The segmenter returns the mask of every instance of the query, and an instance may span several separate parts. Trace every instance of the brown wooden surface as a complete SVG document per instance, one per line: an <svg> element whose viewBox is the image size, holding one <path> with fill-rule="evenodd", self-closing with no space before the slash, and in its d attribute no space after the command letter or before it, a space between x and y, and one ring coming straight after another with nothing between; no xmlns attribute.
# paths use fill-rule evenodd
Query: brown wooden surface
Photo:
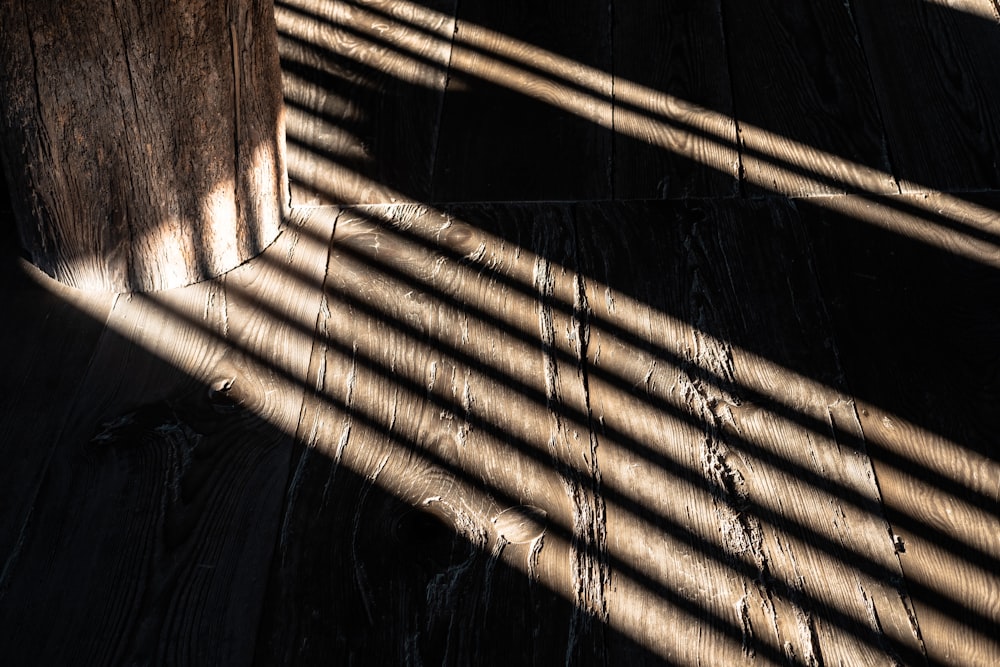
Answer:
<svg viewBox="0 0 1000 667"><path fill-rule="evenodd" d="M425 7L381 0L318 2L314 0L285 0L275 3L288 113L288 134L293 204L381 202L393 199L426 200L430 197L436 140L449 59L455 0L436 0Z"/></svg>
<svg viewBox="0 0 1000 667"><path fill-rule="evenodd" d="M996 21L974 0L925 7L953 40L905 57L923 38L906 16L896 25L859 1L753 13L729 5L719 38L713 5L623 2L566 13L562 4L449 8L425 3L293 1L278 8L290 115L299 123L290 167L300 196L286 233L265 254L220 280L152 296L90 302L4 256L2 293L19 315L0 327L4 351L0 522L0 662L15 664L739 664L992 665L1000 662L996 353L1000 204L993 183L987 150L943 150L931 161L938 140L976 146L995 101L987 65L963 65L958 53L989 53ZM953 103L925 106L899 129L926 63L952 73ZM877 184L911 179L921 163L938 171L921 193L897 195ZM753 122L760 148L790 159L757 164L735 135ZM884 114L890 162L879 161L877 115ZM884 62L895 62L902 83L883 86ZM870 69L879 111L871 105L859 70ZM834 176L857 194L830 194ZM601 26L589 11L618 17ZM584 37L607 28L611 42ZM753 88L784 82L774 95Z"/></svg>
<svg viewBox="0 0 1000 667"><path fill-rule="evenodd" d="M613 165L610 110L612 93L610 4L597 0L556 0L540 4L531 0L497 3L486 0L472 0L460 2L437 150L433 199L437 201L471 201L600 199L610 197Z"/></svg>
<svg viewBox="0 0 1000 667"><path fill-rule="evenodd" d="M727 298L710 283L729 281L727 268L761 276L755 263L803 248L788 209L736 205L718 210L583 206L456 207L444 215L415 206L350 209L339 216L327 279L327 297L310 384L318 389L299 423L303 444L288 493L288 516L272 591L273 615L263 626L261 663L365 659L375 664L505 662L510 656L489 647L534 636L519 661L543 664L563 654L573 663L680 660L779 662L792 654L874 663L896 654L910 661L921 654L898 582L899 566L865 454L837 448L834 435L810 432L794 423L775 426L767 406L751 406L703 381L724 366L720 383L793 387L781 396L829 432L857 433L857 420L841 392L799 387L776 366L746 359L682 322L694 318L720 336L733 321L722 302L706 313L703 302ZM774 287L748 285L743 296L759 310L747 338L774 313L823 331L823 312L807 262L801 264L798 299L767 307L760 295L774 296ZM647 267L651 256L677 274L636 293L637 275L607 288L589 277L621 278L619 252ZM744 236L782 232L770 253L726 263L720 240L734 253ZM528 507L545 522L523 536L501 533L500 516ZM415 637L413 643L372 647L363 637L382 632ZM673 361L661 347L704 349L695 357ZM803 336L785 355L806 355L809 339ZM497 588L500 581L527 576L527 587ZM489 632L460 619L494 618ZM593 263L577 270L577 243ZM733 401L733 410L716 415L723 400ZM337 630L321 641L322 622ZM656 633L664 625L691 632ZM837 373L831 353L827 373Z"/></svg>
<svg viewBox="0 0 1000 667"><path fill-rule="evenodd" d="M407 207L344 211L338 221L326 286L326 300L310 377L317 394L305 403L299 436L302 444L288 493L285 526L273 574L270 612L262 626L258 664L319 664L329 662L464 664L512 659L519 664L550 664L561 659L571 643L570 605L557 594L570 591L569 574L558 559L567 555L562 535L543 534L544 526L525 532L506 529L503 513L525 506L540 507L567 522L574 509L549 461L545 442L554 425L544 406L544 359L532 343L538 325L534 311L518 308L502 313L497 306L508 298L531 304L532 298L505 284L466 279L478 271L457 259L464 254L530 280L533 260L517 256L517 246L490 240L487 231ZM513 233L531 233L532 215L523 213L495 220ZM385 634L410 637L407 642L380 642Z"/></svg>
<svg viewBox="0 0 1000 667"><path fill-rule="evenodd" d="M281 88L271 2L186 2L180 5L121 5L117 2L4 0L0 5L0 114L1 160L8 178L21 241L34 265L74 288L121 292L158 290L190 284L229 271L266 248L277 236L286 199Z"/></svg>
<svg viewBox="0 0 1000 667"><path fill-rule="evenodd" d="M612 2L614 33L612 37L615 101L613 151L615 199L670 198L734 195L738 189L739 163L731 88L720 2L675 2L654 3ZM703 134L701 109L708 109L719 115L707 123L712 133Z"/></svg>
<svg viewBox="0 0 1000 667"><path fill-rule="evenodd" d="M733 101L739 125L741 156L751 192L775 192L794 196L825 193L844 193L859 188L872 192L897 192L897 186L891 175L888 150L866 63L849 4L830 0L791 4L777 0L729 1L722 2L733 89Z"/></svg>
<svg viewBox="0 0 1000 667"><path fill-rule="evenodd" d="M996 159L1000 142L1000 106L995 93L1000 85L1000 33L995 2L991 0L962 0L947 3L925 2L921 0L859 0L852 5L885 122L893 164L904 191L925 191L929 188L943 189L1000 188L1000 174Z"/></svg>
<svg viewBox="0 0 1000 667"><path fill-rule="evenodd" d="M849 214L866 205L863 200L852 200L846 215L807 211L820 262L822 286L830 301L844 365L857 396L863 430L878 478L887 515L900 542L901 560L931 660L941 664L992 665L1000 653L996 635L1000 625L1000 519L996 514L1000 474L994 435L998 423L995 342L1000 334L997 318L985 305L996 300L1000 286L997 269L857 222ZM979 203L997 210L1000 199L994 195L978 197ZM903 206L923 198L899 197Z"/></svg>
<svg viewBox="0 0 1000 667"><path fill-rule="evenodd" d="M795 660L850 664L880 664L893 656L909 664L921 659L920 645L908 615L905 593L890 583L900 571L878 504L878 491L865 453L839 444L859 433L857 418L845 393L837 385L837 357L814 341L826 331L825 311L815 285L797 216L787 203L666 204L579 208L580 247L586 255L587 293L591 310L588 376L595 423L599 424L604 493L608 501L608 534L614 536L621 562L644 569L657 585L633 586L635 602L619 592L617 608L661 643L658 654L676 656L681 664ZM656 635L655 627L687 628L686 632ZM682 591L695 586L678 601L663 591Z"/></svg>
<svg viewBox="0 0 1000 667"><path fill-rule="evenodd" d="M300 406L311 335L303 336L292 324L305 317L310 335L319 303L319 291L292 289L295 271L322 274L327 244L312 245L293 230L286 232L264 261L244 266L225 278L154 296L118 297L85 373L68 380L78 391L67 412L66 427L41 441L53 450L31 476L30 501L13 523L21 529L16 547L6 556L0 653L16 661L43 664L246 664L255 652L245 633L257 625L265 582L263 578L275 544L292 437Z"/></svg>
<svg viewBox="0 0 1000 667"><path fill-rule="evenodd" d="M87 372L115 297L109 294L95 294L82 298L71 289L45 280L43 274L18 256L15 220L4 190L0 202L0 229L4 235L0 255L0 292L7 314L0 325L0 451L4 463L0 468L0 486L7 490L0 507L0 551L3 555L3 573L17 561L26 517L30 515L40 475L52 453L51 443L58 437L65 423L67 411L77 396L79 382ZM6 575L0 573L0 591L5 587Z"/></svg>

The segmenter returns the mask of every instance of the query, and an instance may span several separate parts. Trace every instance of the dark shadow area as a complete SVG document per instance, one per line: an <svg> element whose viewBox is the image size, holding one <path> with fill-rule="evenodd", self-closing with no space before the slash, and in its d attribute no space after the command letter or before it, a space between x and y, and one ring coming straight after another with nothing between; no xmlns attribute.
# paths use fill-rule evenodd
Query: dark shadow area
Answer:
<svg viewBox="0 0 1000 667"><path fill-rule="evenodd" d="M880 312L868 310L865 317L849 319L839 307L831 307L830 320L824 313L827 307L819 301L812 302L813 312L822 314L813 321L813 329L803 332L796 349L789 349L784 336L802 325L789 319L790 314L777 311L761 316L748 327L741 309L749 303L760 304L774 286L760 281L751 273L736 278L735 283L743 289L743 304L736 303L729 315L721 314L717 321L709 322L706 333L730 343L758 353L808 378L853 392L864 400L966 447L973 454L994 458L993 443L986 435L994 421L988 407L974 408L976 420L987 424L978 435L970 435L964 411L956 411L953 418L936 418L932 405L940 387L952 387L956 403L987 406L990 399L979 391L981 367L965 366L963 372L951 375L950 384L936 383L920 370L925 366L924 357L906 352L919 350L928 355L928 337L935 346L947 347L960 346L962 333L958 327L942 325L944 321L953 321L950 311L955 301L947 298L948 289L939 286L949 285L960 289L963 275L975 275L985 279L973 280L975 287L966 288L971 303L978 301L989 303L996 270L971 258L964 258L905 236L908 216L938 229L944 246L949 246L948 235L952 233L992 244L997 242L997 233L987 231L988 225L970 227L918 204L917 200L882 196L836 180L795 163L783 163L781 157L764 154L758 157L781 168L815 180L838 190L859 194L882 209L881 214L891 221L901 220L895 226L902 233L891 233L852 219L853 227L862 231L851 235L851 240L836 249L814 238L817 221L851 217L828 212L803 201L789 216L799 219L792 224L800 228L801 234L791 246L774 252L801 254L804 262L819 269L814 285L800 284L794 289L803 294L815 294L816 283L822 283L822 296L831 299L835 305L844 298L845 283L840 280L841 259L836 252L859 252L870 243L885 243L879 239L899 240L900 252L914 256L895 272L884 273L884 281L898 290L920 292L911 282L912 271L920 272L920 263L936 266L934 272L923 271L928 286L936 285L942 297L922 305L919 317L899 318L899 302ZM772 8L776 14L740 25L732 7L727 6L729 21L738 24L736 30L752 35L754 25L771 20L784 41L777 57L794 62L796 85L781 84L781 75L765 67L756 68L769 79L762 86L745 77L746 72L755 70L734 46L735 38L729 44L731 61L743 68L743 78L733 83L738 121L754 124L807 145L845 158L859 164L890 171L880 116L871 82L866 80L867 72L848 71L851 67L864 66L864 54L856 42L846 39L844 52L831 48L823 50L834 55L830 58L808 62L808 54L820 52L810 41L810 36L822 33L816 44L829 44L851 37L849 33L837 35L836 30L855 20L840 5L832 9L802 8L798 16L793 9ZM474 144L483 136L488 136L489 149L469 159L449 157L447 145L436 157L438 170L451 168L461 172L465 183L473 183L468 199L495 199L505 188L494 188L495 176L488 176L476 184L480 169L513 172L505 177L510 184L527 174L525 183L510 187L510 200L539 198L538 192L545 189L545 183L531 167L520 168L517 160L526 155L525 163L532 163L533 150L542 156L538 162L547 166L541 172L552 173L546 143L523 127L534 117L528 113L511 113L509 118L453 111L457 108L465 109L470 103L488 105L494 113L536 107L540 102L528 99L516 91L461 72L452 72L451 76L461 83L456 94L461 100L450 111L451 93L444 94L443 119L450 113L464 120L469 134L462 134L462 140ZM883 461L902 469L922 483L969 504L995 518L995 499L988 489L969 489L954 478L940 472L938 466L922 462L919 449L911 456L903 456L849 435L843 440L860 451L871 451ZM989 546L976 546L955 538L933 521L928 521L920 508L909 506L891 509L892 524L900 529L914 533L945 549L959 562L966 562L989 571L995 568L996 562ZM818 433L829 427L795 411L795 406L785 405L742 387L734 386L725 378L713 377L708 380L740 396ZM830 350L836 356L836 345L832 326L838 333L850 329L855 337L871 333L877 338L885 337L886 344L873 348L847 346L843 353L854 358L843 363L828 364ZM881 354L886 354L888 366L909 366L907 381L897 387L867 383L857 368L877 369L882 365ZM911 593L956 619L966 617L970 610L927 587L912 583ZM954 14L946 23L952 40L967 23L973 34L983 36L997 27L982 19L945 9L929 7L927 11ZM445 207L456 218L490 230L512 242L519 242L491 224L491 211L473 206ZM518 37L538 47L558 52L561 37L551 37L557 30L537 30L541 37L531 40L532 23L520 21L515 29ZM652 305L648 298L648 287L634 276L616 286L640 301ZM628 156L628 142L636 143L634 139L615 134L614 170L619 168L622 156ZM636 67L635 81L656 89L657 73L650 68ZM982 628L997 628L991 611L970 611L979 618L973 624ZM410 58L414 53L393 44L391 36L384 39L358 33L388 49L400 49L399 53ZM975 328L985 330L987 339L995 328L995 319L991 319L988 312L980 311L983 322ZM665 304L665 312L690 322L694 313L676 309L676 304ZM983 173L963 182L965 188L990 187ZM683 158L647 146L645 151L656 153L663 160L673 163L686 162ZM588 187L588 194L565 197L571 199L600 199L603 189ZM534 68L532 64L506 60L504 56L496 56L496 60L516 65L524 71L545 72ZM587 278L604 279L599 265L580 269ZM749 96L756 95L758 87L767 90L767 98L752 104L746 103ZM931 186L948 183L931 174L917 182ZM671 196L671 188L659 187L643 197ZM660 269L669 268L671 260L661 258L644 267ZM737 441L733 446L760 456L760 448ZM774 334L780 327L781 335L768 336L766 317L773 317ZM499 105L495 100L519 97L523 100L514 105ZM661 242L654 239L659 230L650 226L648 242L657 247ZM888 341L905 333L909 340L895 347ZM823 11L840 12L834 21L823 21ZM442 201L467 197L457 188L451 197L436 197ZM492 24L483 20L484 27L498 29L505 17L499 17ZM589 221L581 221L578 229L581 236L587 236ZM924 393L926 399L915 402L908 396L915 391ZM540 116L556 118L566 113L553 109ZM792 28L804 22L811 24L810 29L797 33ZM678 83L692 91L697 88L689 78ZM728 257L738 263L740 250L734 247ZM572 146L587 145L589 140L580 135ZM691 96L697 103L704 104L712 96ZM747 152L746 145L730 144L729 149ZM556 175L556 180L574 172L572 167ZM779 116L769 115L769 103L779 110ZM669 359L671 354L662 349L657 351L661 358ZM810 479L822 487L829 486L829 481ZM692 126L684 129L698 137L698 129ZM572 81L554 80L560 85L574 86ZM626 252L622 261L633 261L632 253ZM694 204L686 215L699 215ZM446 122L433 131L447 132ZM557 308L571 309L571 304L556 304ZM861 319L864 323L856 328L850 323ZM624 70L617 69L625 60L616 60L616 73ZM866 134L857 132L858 126L867 127ZM806 56L806 61L795 61L796 55ZM754 244L752 232L744 242ZM647 63L655 63L655 56L647 56ZM850 498L850 494L841 489L841 497ZM457 40L462 36L461 16ZM663 220L664 227L675 223L670 220ZM717 110L732 113L724 105ZM716 194L732 194L723 188ZM816 247L817 258L812 256L812 246ZM807 276L814 272L810 268L802 273ZM680 192L691 193L690 188L681 188ZM413 281L413 275L398 276ZM526 136L535 137L530 141L521 141ZM597 255L606 250L598 245ZM601 173L600 169L590 169L590 173ZM619 380L619 387L624 389L625 381ZM836 234L837 226L831 226L832 234ZM974 49L986 43L979 40ZM562 199L558 193L549 199ZM927 146L935 142L916 142ZM595 126L594 133L605 131ZM935 30L932 23L928 22L928 29ZM989 98L985 96L981 101L985 105ZM531 248L543 254L545 249ZM599 369L590 369L592 373L599 374ZM582 162L573 159L574 167ZM642 445L633 443L640 452ZM466 145L460 150L473 150ZM718 100L726 96L719 92ZM758 227L757 233L767 233ZM576 120L565 128L575 126ZM972 195L961 195L968 200ZM552 192L560 192L557 186Z"/></svg>
<svg viewBox="0 0 1000 667"><path fill-rule="evenodd" d="M61 413L71 404L79 380L87 368L95 344L103 329L103 322L95 321L66 302L62 296L45 289L27 273L33 270L22 264L20 245L5 183L0 189L0 284L5 314L0 320L0 453L2 459L0 488L4 489L0 507L0 562L6 562L15 548L24 514L30 509L38 470L48 457L43 444L55 439L62 424ZM0 563L0 573L6 570ZM105 301L110 308L110 297Z"/></svg>
<svg viewBox="0 0 1000 667"><path fill-rule="evenodd" d="M805 200L796 203L808 224L824 293L831 312L844 369L858 395L875 406L962 445L971 452L996 459L995 433L1000 421L996 408L1000 390L1000 359L995 343L1000 335L1000 319L990 305L1000 299L1000 275L995 268L957 256L851 218L811 205ZM1000 201L994 193L971 197L992 210L1000 209ZM977 500L969 499L984 509L996 510L996 497ZM947 488L949 492L960 493L960 488Z"/></svg>
<svg viewBox="0 0 1000 667"><path fill-rule="evenodd" d="M162 400L141 405L149 396L115 396L103 406L96 397L81 397L70 409L77 419L52 440L22 438L19 446L48 450L49 464L31 471L36 495L18 527L16 548L5 552L5 580L0 596L0 617L6 630L0 638L0 657L13 664L249 664L264 591L262 577L270 561L284 487L289 441L260 418L209 396L209 391L121 340L120 349L147 374L173 384ZM101 408L122 410L101 416Z"/></svg>
<svg viewBox="0 0 1000 667"><path fill-rule="evenodd" d="M102 361L119 360L125 375L112 393L37 396L47 388L27 382L28 395L4 392L4 462L33 458L31 468L20 472L6 464L2 473L6 500L29 499L28 506L4 503L0 529L4 559L0 581L0 657L11 664L124 664L219 665L330 664L396 665L419 659L423 664L551 664L566 661L566 643L573 637L576 663L586 663L608 643L633 664L671 664L576 610L569 602L508 563L527 554L528 545L512 543L503 548L460 534L446 515L414 507L271 426L222 389L205 386L65 304L54 316L66 336L83 336L88 328L103 331ZM66 358L51 354L36 359L29 379L59 375L63 386L88 390L114 386L113 368L88 374L86 364L68 369ZM9 418L29 419L32 406L45 412L20 432L10 430ZM59 349L41 340L23 345L24 351ZM398 436L373 424L377 440ZM33 325L31 312L21 312L20 326ZM59 421L55 429L40 428L46 419Z"/></svg>
<svg viewBox="0 0 1000 667"><path fill-rule="evenodd" d="M922 0L896 0L887 3L874 0L852 0L851 5L868 61L888 140L890 157L897 177L922 189L953 190L997 189L1000 185L1000 174L995 161L1000 147L1000 103L995 92L1000 88L1000 27L996 18L996 3L973 3L963 7Z"/></svg>
<svg viewBox="0 0 1000 667"><path fill-rule="evenodd" d="M289 144L317 175L324 164L420 203L471 200L572 200L562 204L442 204L442 214L538 261L530 279L484 262L466 246L372 209L348 209L366 233L336 237L323 286L265 254L292 286L323 293L317 324L287 321L279 304L258 301L259 316L309 337L327 372L348 377L341 389L299 375L206 325L207 314L185 312L153 297L148 303L253 361L307 398L295 436L281 431L222 389L194 380L30 279L18 261L7 202L0 200L4 239L0 279L14 314L0 327L4 501L0 516L0 661L99 664L673 664L546 583L535 548L559 549L631 584L749 655L775 662L806 660L765 639L749 639L743 618L719 613L576 524L551 516L524 542L501 540L486 508L517 508L534 499L457 455L438 422L455 416L483 442L499 443L515 465L561 481L569 489L679 543L692 558L791 602L811 626L838 632L906 664L946 664L932 647L930 659L743 554L733 552L625 488L559 458L548 433L518 434L513 422L536 411L594 438L600 447L620 447L663 478L665 495L689 491L740 517L741 530L791 535L827 562L892 586L917 606L992 638L1000 629L994 602L967 582L1000 569L988 523L998 519L996 493L940 443L950 440L971 462L995 463L1000 399L1000 280L996 228L963 225L929 203L847 187L858 209L875 207L894 232L813 199L736 198L736 181L712 166L678 156L558 106L560 86L600 99L587 82L559 81L536 97L392 42L278 2L279 9L372 44L420 71L389 71L279 29L286 76L307 84L287 100L303 132L290 131ZM950 158L963 168L925 171L920 157L899 148L876 72L872 86L866 58L892 59L850 33L859 20L841 5L771 6L753 18L733 2L707 9L686 2L655 16L678 26L638 25L619 4L458 3L459 20L489 28L590 67L695 102L817 149L936 188L950 186L967 165L970 187L997 187L986 161L999 133L985 110L997 100L971 91L966 112L928 141L907 140L930 151L953 130L974 128L978 149ZM903 562L903 573L781 508L740 493L737 471L695 468L662 443L638 436L622 413L632 410L681 425L706 443L794 480L860 516L886 517L902 554L906 543L933 545L939 562ZM754 414L875 461L881 504L839 477L722 418ZM459 316L513 349L528 349L579 382L588 400L574 402L482 355L455 334ZM857 399L862 436L784 386L759 386L737 373L753 354L820 388L809 400ZM503 419L482 414L463 395L442 393L423 374L430 359L463 368L498 394L516 397ZM975 54L999 28L983 19L924 3L916 11L932 39L970 35L964 54ZM457 289L475 280L570 326L548 340L509 311ZM710 408L677 403L624 363L631 354L676 370ZM714 54L677 76L620 31L628 27L661 40L670 62L693 43ZM391 456L413 464L415 480L442 491L418 504L379 479ZM611 292L651 314L643 332L618 320ZM324 202L362 203L305 176L294 185ZM308 412L318 424L346 423L339 449L306 430ZM765 161L835 187L845 186L792 160L764 155ZM684 131L745 159L746 146L707 134L694 122ZM115 384L116 367L93 366L99 341L129 375ZM624 101L619 107L659 125L678 124ZM962 194L988 211L1000 210L996 194ZM355 469L340 460L347 447L371 450ZM413 414L386 415L400 394L412 397ZM525 64L504 56L494 59L546 77L546 63ZM253 302L253 290L225 283L219 293ZM580 290L544 289L543 269ZM938 245L906 234L929 222ZM916 426L908 437L884 435L897 422ZM757 35L767 35L774 50L750 54ZM358 348L362 324L378 334L376 343ZM351 397L365 388L383 403L364 405ZM364 9L387 21L407 21L403 15ZM444 93L427 84L428 71L448 85ZM304 243L331 242L302 230ZM923 488L925 504L905 500ZM998 58L974 71L994 72ZM414 356L396 364L397 348ZM456 495L473 488L479 501Z"/></svg>
<svg viewBox="0 0 1000 667"><path fill-rule="evenodd" d="M891 218L897 216L911 216L940 229L940 238L947 245L949 232L965 237L980 240L988 244L997 244L1000 240L1000 232L989 232L982 226L973 227L951 220L945 215L937 214L932 210L915 206L920 200L879 195L848 187L848 191L861 196L885 209L885 215ZM515 152L519 155L530 155L527 148L538 144L530 141L520 142L516 140L518 123L529 123L534 116L530 114L512 114L515 124L508 135L486 154L476 159L459 160L454 163L461 166L457 168L465 174L464 178L472 178L480 163L506 160L505 154ZM383 72L376 73L372 68L356 62L350 69L362 82L382 82L372 86L375 91L382 90L381 96L387 100L396 99L396 89L401 87L400 99L408 97L411 93L409 85L397 80ZM760 157L781 167L819 180L833 187L844 186L828 177L809 171L790 163L783 163L781 157L762 155ZM814 370L803 365L809 363L809 354L803 354L796 360L775 359L776 362L786 364L790 369L825 382L823 377L814 375ZM486 134L496 135L497 126L503 127L503 123L490 123L482 122L480 117L473 114L469 116L469 130L475 130L475 135ZM336 162L351 170L357 165L349 161L340 160L335 154L325 152L323 146L311 146L297 141L299 147ZM757 350L763 342L755 333L740 336L737 331L732 343L767 354L766 350ZM408 165L412 167L412 163L399 161L397 145L394 154L381 155L377 152L370 156L371 164L387 164ZM976 30L978 35L984 30L998 28L987 26L984 20L957 11L945 10L960 16L955 20L977 22L984 25ZM398 190L405 195L412 197L417 201L427 201L418 189L402 187ZM372 121L373 125L386 126L393 126L393 116L387 114ZM558 45L563 38L550 43L543 40L536 46L559 53ZM304 12L300 9L289 7L288 9L295 12L305 20L325 20ZM593 194L573 197L567 199L602 199L596 190L589 190ZM392 107L390 102L383 100L372 106L380 112ZM892 236L901 238L910 247L926 247L921 242L906 241L904 234L897 234ZM919 422L921 417L920 411L910 412L900 416ZM337 56L317 45L313 44L310 48L323 52L325 57L337 58ZM379 42L381 47L387 49L400 48L387 39ZM382 184L395 188L402 183L397 180L378 180ZM477 213L475 207L469 207L470 218L464 221L476 224L474 217ZM976 263L966 259L956 259L955 262L971 268ZM522 93L505 88L503 95L525 97ZM531 200L533 196L524 195L514 195L511 199L515 201ZM683 159L672 156L661 150L660 154L666 159L683 161ZM947 255L948 253L939 249L927 249L933 255ZM366 138L362 141L368 146L380 145L384 142L370 141ZM336 193L321 193L323 199L336 199ZM387 14L380 14L378 10L368 10L375 16L382 16L387 19L392 17ZM815 73L815 79L832 78L830 74ZM882 404L878 396L865 396L875 404ZM347 88L336 88L341 95L345 95L352 89ZM697 135L698 130L694 126L683 129ZM452 162L438 157L438 166ZM347 33L351 32L350 26L336 26ZM795 140L807 143L807 137L793 137ZM484 197L481 201L503 201L495 198ZM328 116L323 118L327 122L336 122L335 118ZM895 278L901 281L908 279L904 273ZM724 332L709 332L725 339ZM956 434L946 431L941 434L949 438ZM502 105L490 105L501 111L506 108ZM754 122L768 128L767 124L752 118ZM959 195L971 201L975 195ZM519 175L524 171L514 168L510 170ZM559 144L576 145L581 142L563 142ZM360 130L359 126L349 125L352 131ZM446 93L443 105L447 109L448 97ZM451 201L445 197L429 201ZM834 150L835 146L819 147L826 150ZM557 196L553 196L546 199L558 200L563 198ZM546 166L545 173L553 173L550 168ZM499 94L500 86L492 86ZM990 268L984 266L983 271L990 272ZM283 3L278 2L279 7L286 7ZM282 39L291 39L286 35L282 35ZM790 101L786 106L795 107ZM948 283L947 275L942 282ZM574 164L578 164L579 160L573 159ZM523 152L518 146L524 146ZM503 235L503 230L499 230L499 234ZM958 269L961 273L967 269ZM735 150L735 145L728 146ZM882 232L873 231L876 235ZM775 132L781 128L773 128ZM470 198L480 200L476 196ZM536 23L541 18L536 17ZM418 26L413 29L419 31ZM834 66L828 62L827 66ZM486 27L491 27L487 22ZM627 284L623 289L628 289ZM552 118L562 117L558 115ZM537 179L532 181L538 183ZM977 285L982 283L977 281Z"/></svg>

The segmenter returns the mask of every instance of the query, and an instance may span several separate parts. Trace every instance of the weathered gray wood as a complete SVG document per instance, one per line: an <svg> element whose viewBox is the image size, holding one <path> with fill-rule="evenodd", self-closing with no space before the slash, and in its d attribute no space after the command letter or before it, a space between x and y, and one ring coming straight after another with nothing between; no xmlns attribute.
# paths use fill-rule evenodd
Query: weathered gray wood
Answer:
<svg viewBox="0 0 1000 667"><path fill-rule="evenodd" d="M189 284L231 270L268 246L278 233L286 197L282 96L271 2L197 0L181 3L143 3L4 0L0 5L0 152L10 186L22 243L34 263L46 273L74 287L122 292L157 290Z"/></svg>

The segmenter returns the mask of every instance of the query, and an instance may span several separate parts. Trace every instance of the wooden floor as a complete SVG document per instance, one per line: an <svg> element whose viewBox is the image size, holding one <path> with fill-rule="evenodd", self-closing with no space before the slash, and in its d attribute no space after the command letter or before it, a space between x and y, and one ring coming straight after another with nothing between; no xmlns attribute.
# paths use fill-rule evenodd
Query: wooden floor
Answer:
<svg viewBox="0 0 1000 667"><path fill-rule="evenodd" d="M263 255L218 280L152 295L90 295L59 286L18 259L6 204L0 288L8 315L0 326L0 665L58 665L998 665L1000 656L1000 20L994 0L722 0L699 2L636 0L280 0L275 6L285 78L293 210L282 236Z"/></svg>

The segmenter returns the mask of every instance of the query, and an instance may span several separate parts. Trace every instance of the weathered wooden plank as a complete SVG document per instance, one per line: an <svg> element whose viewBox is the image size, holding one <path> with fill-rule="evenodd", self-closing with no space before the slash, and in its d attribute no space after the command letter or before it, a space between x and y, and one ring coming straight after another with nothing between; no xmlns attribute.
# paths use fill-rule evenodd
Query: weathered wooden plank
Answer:
<svg viewBox="0 0 1000 667"><path fill-rule="evenodd" d="M244 664L250 661L266 574L277 532L293 432L301 408L302 382L308 361L326 258L327 241L315 243L294 224L265 255L218 280L156 295L119 297L48 469L23 534L20 557L9 575L0 615L5 628L0 653L9 661L90 664L170 663L175 664ZM310 234L328 239L332 230L319 216L309 220Z"/></svg>
<svg viewBox="0 0 1000 667"><path fill-rule="evenodd" d="M784 663L881 664L922 662L917 629L912 625L887 524L880 513L878 489L866 454L848 444L859 438L852 400L835 385L838 369L799 223L789 205L739 202L704 203L580 206L578 226L589 319L587 382L597 435L612 565L623 563L643 574L647 585L613 579L609 623L640 627L656 653L676 664ZM614 663L632 648L613 648Z"/></svg>
<svg viewBox="0 0 1000 667"><path fill-rule="evenodd" d="M830 0L805 3L784 3L774 0L758 0L751 2L729 1L722 2L744 174L750 190L795 195L838 193L859 190L874 192L897 192L897 186L892 176L883 127L849 5Z"/></svg>
<svg viewBox="0 0 1000 667"><path fill-rule="evenodd" d="M433 195L435 201L509 201L601 199L611 195L611 34L610 5L598 0L533 2L526 0L499 3L477 0L459 5L435 169Z"/></svg>
<svg viewBox="0 0 1000 667"><path fill-rule="evenodd" d="M8 205L6 189L0 188L0 233L4 234L0 252L0 300L4 305L5 314L0 325L0 459L0 486L4 491L0 508L0 596L4 589L7 575L15 567L25 526L41 481L41 477L77 392L80 380L85 376L114 299L114 295L82 292L68 288L47 277L19 257L14 220Z"/></svg>
<svg viewBox="0 0 1000 667"><path fill-rule="evenodd" d="M614 199L637 199L730 196L737 191L739 160L720 2L687 3L675 2L613 2L614 148ZM705 119L703 109L713 112L710 119Z"/></svg>
<svg viewBox="0 0 1000 667"><path fill-rule="evenodd" d="M894 219L883 228L861 221L871 217L869 201L851 198L837 213L800 205L816 248L823 289L830 302L847 378L857 395L866 444L873 460L888 517L899 539L900 557L929 657L936 664L991 665L1000 660L1000 575L1000 518L996 507L1000 477L995 436L999 424L996 407L997 357L995 352L1000 320L988 305L1000 297L999 251L994 243L991 263L986 255L977 260L947 251L960 228L934 212L950 209L946 196L930 196L901 196L882 203L880 216ZM942 240L936 246L907 236L907 230L917 224L911 211L920 210ZM975 203L986 210L1000 211L1000 199L992 194Z"/></svg>
<svg viewBox="0 0 1000 667"><path fill-rule="evenodd" d="M33 3L5 0L0 8L0 157L10 184L22 243L33 263L62 282L78 288L123 292L172 288L217 276L256 256L277 237L286 202L281 86L271 2L193 0L180 4L153 5L77 0Z"/></svg>
<svg viewBox="0 0 1000 667"><path fill-rule="evenodd" d="M364 660L372 664L433 663L603 664L609 588L600 486L585 407L585 384L580 373L580 326L573 307L581 294L572 265L573 246L565 207L485 207L453 209L447 215L412 207L372 207L347 211L338 223L327 282L328 315L312 369L318 395L305 409L299 433L305 444L290 487L286 523L267 606L274 611L262 625L259 664Z"/></svg>
<svg viewBox="0 0 1000 667"><path fill-rule="evenodd" d="M914 191L997 188L1000 184L996 156L1000 150L1000 102L994 92L1000 88L1000 35L995 4L990 0L960 0L956 2L928 2L921 0L900 0L890 3L868 0L859 0L852 4L885 122L895 171L904 191Z"/></svg>
<svg viewBox="0 0 1000 667"><path fill-rule="evenodd" d="M288 114L289 169L295 205L328 202L356 203L413 200L426 201L430 195L434 151L454 25L455 0L437 0L421 3L372 0L322 2L314 0L283 0L275 4Z"/></svg>

